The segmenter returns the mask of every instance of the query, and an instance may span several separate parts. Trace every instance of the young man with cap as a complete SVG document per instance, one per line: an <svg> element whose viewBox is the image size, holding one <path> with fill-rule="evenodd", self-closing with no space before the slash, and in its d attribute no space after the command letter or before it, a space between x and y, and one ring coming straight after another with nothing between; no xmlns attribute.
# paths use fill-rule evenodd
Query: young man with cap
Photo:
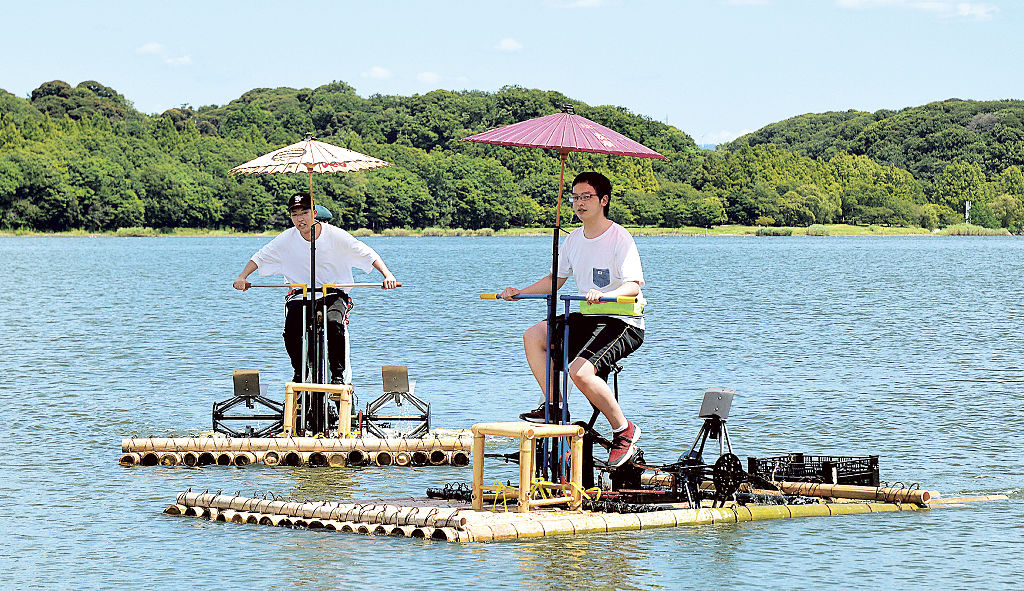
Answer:
<svg viewBox="0 0 1024 591"><path fill-rule="evenodd" d="M584 225L570 233L560 248L556 284L559 289L572 274L579 294L586 297L587 302L581 302L581 312L569 316L568 373L577 387L610 423L614 435L608 463L613 468L627 463L635 453L634 445L642 431L625 417L606 380L616 361L630 354L642 344L645 326L642 311L644 301L641 291L644 281L640 257L633 238L624 228L607 217L612 189L610 181L598 172L583 172L573 180L571 200L574 212ZM547 321L542 321L529 328L523 336L528 364L543 392L549 391L545 386L547 352ZM499 295L509 301L519 294L551 294L551 274L523 289L508 287ZM544 404L540 408L520 415L523 420L544 422ZM636 297L637 304L598 301L603 297Z"/></svg>
<svg viewBox="0 0 1024 591"><path fill-rule="evenodd" d="M397 288L397 281L378 254L371 248L340 228L316 220L309 193L298 193L289 198L289 210L293 227L283 232L253 255L233 284L234 289L245 291L252 285L245 279L254 271L259 270L260 276L282 274L288 284L308 284L310 277L310 243L312 232L316 230L316 286L308 291L319 299L324 284L353 284L352 267L368 272L376 268L383 276L382 289ZM344 383L346 336L346 327L352 303L346 291L338 288L328 288L325 302L327 325L326 330L331 383L338 384ZM303 299L301 290L291 290L286 297L286 315L283 336L293 369L293 381L302 382Z"/></svg>

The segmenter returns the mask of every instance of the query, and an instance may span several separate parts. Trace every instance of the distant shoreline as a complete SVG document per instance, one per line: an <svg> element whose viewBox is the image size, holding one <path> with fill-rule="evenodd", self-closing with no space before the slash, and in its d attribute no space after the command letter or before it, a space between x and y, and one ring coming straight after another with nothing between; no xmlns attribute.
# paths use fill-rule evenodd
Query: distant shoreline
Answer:
<svg viewBox="0 0 1024 591"><path fill-rule="evenodd" d="M843 224L828 224L805 227L777 227L726 225L709 228L684 227L674 228L625 226L635 236L678 236L689 237L712 236L742 236L781 237L804 236L818 237L825 236L912 236L933 235L938 236L961 235L986 236L1011 236L1005 229L993 230L977 226L963 224L933 231L918 227L858 226ZM161 230L150 228L124 228L117 231L95 232L76 230L61 232L45 232L21 230L0 231L0 237L29 237L52 236L75 237L274 237L283 230L272 230L261 232L239 232L228 230L207 230L184 228ZM355 237L468 237L501 236L512 237L551 236L551 228L513 228L498 230L486 228L477 230L432 228L420 229L394 228L377 232L364 228L351 231ZM567 231L577 226L562 226Z"/></svg>

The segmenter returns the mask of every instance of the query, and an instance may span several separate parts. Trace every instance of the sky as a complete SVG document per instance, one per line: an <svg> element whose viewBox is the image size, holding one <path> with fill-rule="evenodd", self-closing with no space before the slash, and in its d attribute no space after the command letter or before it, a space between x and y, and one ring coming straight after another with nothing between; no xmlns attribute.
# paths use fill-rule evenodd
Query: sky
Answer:
<svg viewBox="0 0 1024 591"><path fill-rule="evenodd" d="M50 79L72 84L92 79L118 90L141 111L155 114L179 105L223 105L256 87L312 88L338 80L351 84L361 96L423 94L435 89L496 91L507 85L558 91L591 105L615 105L672 125L691 135L698 144L717 144L792 116L828 111L898 109L946 99L1024 99L1024 1L1004 0L978 2L897 0L375 0L371 2L266 2L262 1L92 2L49 0L43 7L29 2L5 3L0 88L23 98Z"/></svg>

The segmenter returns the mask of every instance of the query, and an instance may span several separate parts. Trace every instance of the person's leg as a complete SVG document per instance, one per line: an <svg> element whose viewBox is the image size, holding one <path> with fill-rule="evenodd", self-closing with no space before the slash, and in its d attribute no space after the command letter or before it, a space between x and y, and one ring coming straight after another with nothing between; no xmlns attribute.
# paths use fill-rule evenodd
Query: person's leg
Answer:
<svg viewBox="0 0 1024 591"><path fill-rule="evenodd" d="M548 389L545 385L545 378L547 370L547 321L542 321L528 328L523 337L526 357L531 370L542 392L546 396Z"/></svg>
<svg viewBox="0 0 1024 591"><path fill-rule="evenodd" d="M609 452L608 465L614 468L627 463L635 453L635 442L640 438L641 429L625 418L624 414L605 378L613 365L639 347L643 340L643 331L614 318L586 318L581 316L576 318L570 318L570 340L574 340L571 335L573 330L588 340L580 349L570 366L569 374L578 388L599 411L605 416L613 430L613 441Z"/></svg>
<svg viewBox="0 0 1024 591"><path fill-rule="evenodd" d="M340 296L328 296L327 317L327 334L328 358L332 384L343 384L346 367L345 353L347 334L345 319L348 309L346 299Z"/></svg>
<svg viewBox="0 0 1024 591"><path fill-rule="evenodd" d="M303 378L302 357L302 347L304 327L304 304L302 300L294 300L286 303L285 326L282 334L287 352L289 356L293 370L293 381L301 382Z"/></svg>
<svg viewBox="0 0 1024 591"><path fill-rule="evenodd" d="M626 423L626 419L610 387L605 380L598 376L596 368L592 362L577 356L570 364L569 374L575 385L594 407L604 415L613 430L620 430Z"/></svg>

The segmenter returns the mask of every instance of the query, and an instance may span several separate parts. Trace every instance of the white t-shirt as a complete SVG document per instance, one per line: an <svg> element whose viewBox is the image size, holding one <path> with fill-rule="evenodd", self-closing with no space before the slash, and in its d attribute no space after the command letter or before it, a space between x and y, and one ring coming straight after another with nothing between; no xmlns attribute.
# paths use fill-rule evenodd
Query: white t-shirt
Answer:
<svg viewBox="0 0 1024 591"><path fill-rule="evenodd" d="M354 283L352 271L353 266L369 273L373 268L372 263L379 257L374 250L345 231L329 224L321 223L321 232L315 243L316 257L316 288L326 284L343 284ZM251 260L257 265L260 276L282 274L287 283L308 284L310 279L310 242L304 239L295 227L283 232L253 255Z"/></svg>
<svg viewBox="0 0 1024 591"><path fill-rule="evenodd" d="M592 288L606 293L616 289L628 281L636 281L641 288L645 285L640 257L633 238L625 228L613 222L607 230L595 238L586 238L582 227L573 230L560 247L558 265L558 277L566 278L572 275L576 283L579 295L585 295ZM645 327L643 317L615 315L615 317L641 329ZM643 302L642 290L637 297Z"/></svg>

